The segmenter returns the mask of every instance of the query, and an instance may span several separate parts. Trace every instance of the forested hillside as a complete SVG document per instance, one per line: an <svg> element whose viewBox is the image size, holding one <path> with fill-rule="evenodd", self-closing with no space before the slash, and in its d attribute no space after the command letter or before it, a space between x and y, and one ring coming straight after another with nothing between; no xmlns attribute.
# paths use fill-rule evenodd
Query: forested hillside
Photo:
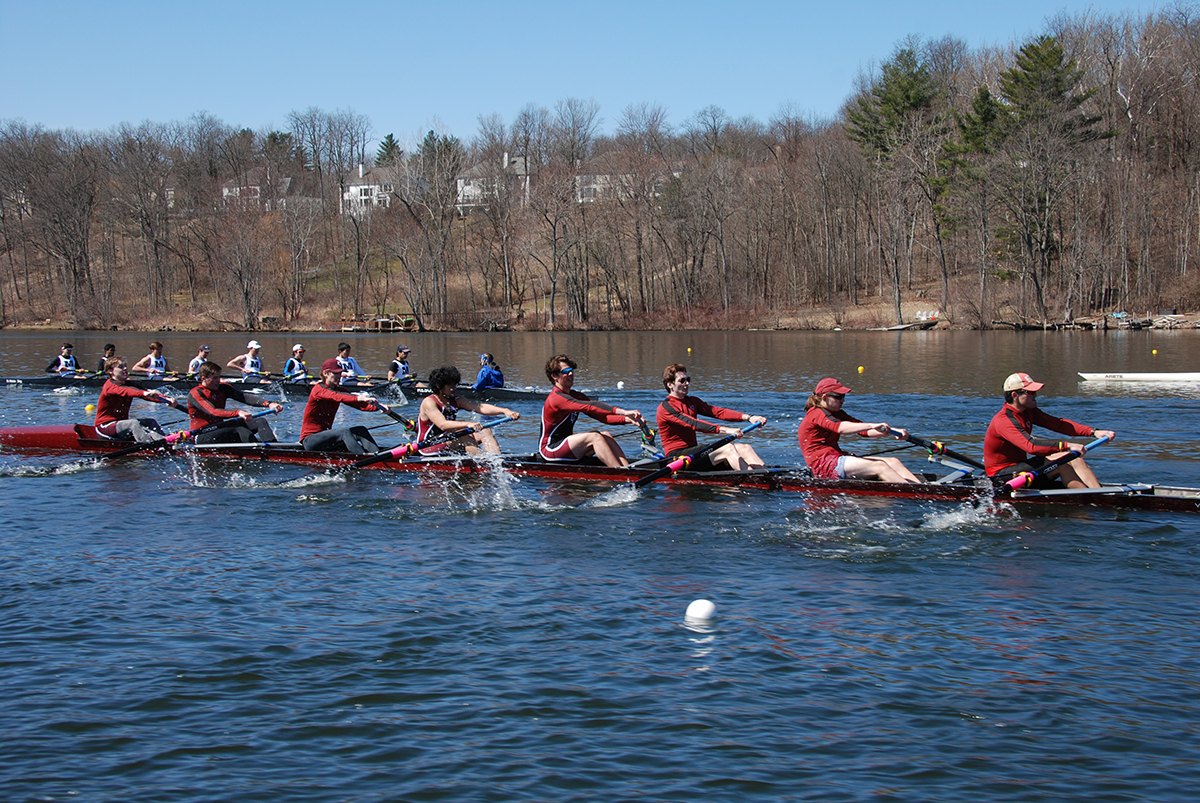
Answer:
<svg viewBox="0 0 1200 803"><path fill-rule="evenodd" d="M635 102L606 121L594 102L565 98L551 109L528 105L511 120L484 114L475 133L434 130L410 144L373 132L371 121L353 111L298 110L283 130L257 131L198 113L186 122L129 124L110 131L45 130L33 121L4 120L0 127L0 321L9 327L49 320L84 327L307 327L322 320L411 315L422 328L509 326L529 328L803 325L804 311L818 309L840 324L866 305L882 305L880 325L903 322L902 303L919 302L960 326L988 327L994 319L1046 322L1124 309L1200 308L1196 255L1200 223L1200 17L1186 4L1145 18L1088 15L1057 19L1038 37L1003 48L972 51L955 38L905 40L854 88L838 118L821 120L785 106L771 120L732 119L719 107L704 108L674 124L662 106Z"/></svg>

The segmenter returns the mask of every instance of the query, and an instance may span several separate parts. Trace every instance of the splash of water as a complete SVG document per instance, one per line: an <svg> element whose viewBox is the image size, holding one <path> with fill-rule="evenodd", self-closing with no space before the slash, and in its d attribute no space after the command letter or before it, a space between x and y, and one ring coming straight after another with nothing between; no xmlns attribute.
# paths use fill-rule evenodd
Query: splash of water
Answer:
<svg viewBox="0 0 1200 803"><path fill-rule="evenodd" d="M1004 520L1019 517L1015 507L1005 502L986 498L977 502L966 503L949 509L940 509L925 515L922 527L939 531L965 529L975 530L981 527L995 526Z"/></svg>
<svg viewBox="0 0 1200 803"><path fill-rule="evenodd" d="M628 483L612 489L591 500L584 503L578 507L585 509L614 507L629 504L637 500L641 494L640 489Z"/></svg>

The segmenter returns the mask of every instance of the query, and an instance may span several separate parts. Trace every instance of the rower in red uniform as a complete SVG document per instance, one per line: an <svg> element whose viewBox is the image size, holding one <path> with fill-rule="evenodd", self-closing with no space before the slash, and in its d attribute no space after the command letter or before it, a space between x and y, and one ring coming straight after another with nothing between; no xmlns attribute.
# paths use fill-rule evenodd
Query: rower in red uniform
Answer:
<svg viewBox="0 0 1200 803"><path fill-rule="evenodd" d="M1079 438L1108 437L1115 440L1115 431L1095 429L1070 420L1048 415L1038 408L1036 394L1045 384L1034 381L1029 374L1018 372L1007 377L1003 386L1005 404L990 422L984 439L984 461L986 474L999 480L1007 480L1019 473L1035 469L1072 451L1080 452L1085 445L1078 442L1033 438L1031 434L1034 425L1062 434ZM1057 477L1069 488L1099 487L1100 483L1081 456L1036 479L1032 487L1049 487Z"/></svg>
<svg viewBox="0 0 1200 803"><path fill-rule="evenodd" d="M561 354L550 357L545 368L547 377L554 387L543 405L539 443L539 452L546 461L565 462L576 461L593 454L604 464L611 467L629 466L629 461L610 433L602 431L598 432L573 433L574 424L581 413L607 424L618 425L628 423L642 425L645 420L640 411L623 409L592 401L587 395L573 390L574 374L577 365L568 355Z"/></svg>
<svg viewBox="0 0 1200 803"><path fill-rule="evenodd" d="M152 390L144 390L127 385L129 370L126 360L119 357L113 357L105 362L105 372L109 377L102 388L96 407L94 426L98 435L106 439L129 440L141 443L147 443L166 437L156 419L151 418L129 418L130 405L134 399L143 399L153 402L175 405L172 399Z"/></svg>
<svg viewBox="0 0 1200 803"><path fill-rule="evenodd" d="M391 410L366 393L353 395L340 391L341 366L336 358L330 358L322 364L320 382L311 389L304 412L300 437L301 444L306 451L336 451L357 454L376 453L379 448L366 427L360 426L331 428L342 403L363 411Z"/></svg>
<svg viewBox="0 0 1200 803"><path fill-rule="evenodd" d="M426 455L455 451L476 454L482 449L486 453L497 454L501 451L497 441L490 429L484 429L481 422L457 421L457 413L461 408L485 416L505 416L514 421L520 419L520 414L513 410L488 403L477 402L458 395L457 390L462 375L455 366L443 366L430 371L429 386L432 391L421 403L418 420L418 442L446 433L460 432L462 436L448 442L434 445L421 450L421 454Z"/></svg>
<svg viewBox="0 0 1200 803"><path fill-rule="evenodd" d="M283 410L280 403L269 403L249 398L240 390L227 383L221 381L221 365L210 361L200 364L197 374L198 384L189 392L188 405L190 420L189 428L194 430L208 425L234 419L242 419L239 425L219 429L197 436L196 443L224 443L235 442L250 443L258 441L268 442L276 440L275 434L268 423L262 418L252 418L250 413L244 410L225 410L226 399L231 398L248 406L271 409L276 412Z"/></svg>
<svg viewBox="0 0 1200 803"><path fill-rule="evenodd" d="M885 422L865 423L843 412L844 395L851 391L834 378L828 377L819 381L806 404L806 414L799 427L798 437L805 461L815 477L826 479L870 479L892 482L916 483L920 481L899 459L887 457L850 455L839 448L841 434L858 434L867 438L882 437L897 432L900 437L907 437L906 429L893 429Z"/></svg>
<svg viewBox="0 0 1200 803"><path fill-rule="evenodd" d="M690 376L685 365L673 364L664 369L662 380L669 395L657 408L657 425L663 449L669 459L695 453L706 448L697 445L696 431L741 437L742 432L739 428L715 425L698 419L700 415L721 420L766 424L766 418L710 405L699 398L690 395ZM750 445L733 442L726 445L694 461L688 468L694 471L714 470L720 464L733 470L744 471L765 465Z"/></svg>

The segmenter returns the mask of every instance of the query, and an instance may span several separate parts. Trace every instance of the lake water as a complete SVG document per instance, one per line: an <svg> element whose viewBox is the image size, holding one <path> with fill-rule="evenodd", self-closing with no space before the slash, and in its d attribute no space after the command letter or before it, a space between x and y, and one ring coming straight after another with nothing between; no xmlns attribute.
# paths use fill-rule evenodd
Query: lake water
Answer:
<svg viewBox="0 0 1200 803"><path fill-rule="evenodd" d="M793 494L658 485L589 507L607 487L490 475L450 480L384 471L342 476L294 468L156 458L116 462L0 454L0 722L0 799L7 801L858 801L1193 801L1199 780L1200 516L1101 511L1024 512L897 500L811 499ZM1118 441L1087 457L1102 479L1199 486L1200 393L1185 385L1151 388L1079 381L1075 371L1200 371L1198 332L1025 333L787 333L749 332L257 337L276 371L299 339L315 367L346 338L365 369L381 373L402 341L419 372L449 361L473 375L481 349L494 352L511 385L545 386L541 366L552 352L570 352L581 364L577 386L652 415L665 364L687 363L697 396L772 420L747 440L773 465L798 462L795 434L805 395L817 378L835 374L854 389L846 409L862 418L887 420L976 455L1005 374L1023 369L1047 384L1042 405L1051 412L1118 431ZM174 367L184 367L201 341L223 362L239 353L247 335L70 333L77 355L90 368L107 340L132 362L160 338ZM0 426L86 421L95 395L69 395L0 387ZM0 332L0 364L6 377L41 373L63 336ZM539 404L516 403L523 419L494 430L509 451L533 449ZM685 607L698 597L714 601L718 615L704 626L684 621ZM299 404L275 421L282 437L299 433ZM349 411L344 420L378 426L380 416ZM173 423L180 415L149 405L142 411ZM403 440L396 429L379 429L381 444Z"/></svg>

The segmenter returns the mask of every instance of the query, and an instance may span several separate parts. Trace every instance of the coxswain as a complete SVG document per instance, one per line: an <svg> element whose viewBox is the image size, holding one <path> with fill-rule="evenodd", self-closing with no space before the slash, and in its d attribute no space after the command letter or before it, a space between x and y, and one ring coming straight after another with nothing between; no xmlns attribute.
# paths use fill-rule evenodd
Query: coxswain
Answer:
<svg viewBox="0 0 1200 803"><path fill-rule="evenodd" d="M359 426L332 428L339 407L343 404L365 411L390 411L388 407L366 393L353 395L345 392L339 386L342 370L336 358L331 358L322 363L320 381L312 387L304 412L300 440L305 451L333 451L360 454L377 452L379 448L366 427Z"/></svg>
<svg viewBox="0 0 1200 803"><path fill-rule="evenodd" d="M275 441L275 434L264 418L252 418L250 413L244 410L225 410L226 399L233 399L250 407L268 408L276 412L282 410L282 404L264 402L247 397L241 390L221 380L221 365L207 360L200 365L197 372L198 384L188 394L189 429L195 430L213 424L240 418L240 423L234 426L217 429L197 437L197 443L262 442Z"/></svg>
<svg viewBox="0 0 1200 803"><path fill-rule="evenodd" d="M365 384L369 383L371 376L365 375L363 369L354 358L350 357L351 346L347 343L343 342L338 344L338 353L336 359L343 369L343 379L349 381Z"/></svg>
<svg viewBox="0 0 1200 803"><path fill-rule="evenodd" d="M167 360L163 354L163 344L156 341L149 344L150 352L130 368L131 373L144 373L148 379L159 380L165 380L169 369Z"/></svg>
<svg viewBox="0 0 1200 803"><path fill-rule="evenodd" d="M657 408L657 424L663 450L669 459L697 453L705 448L697 444L696 432L742 437L742 430L736 427L720 426L700 420L700 415L721 420L766 424L766 418L710 405L701 399L690 394L690 377L685 365L673 364L664 369L662 381L669 395ZM689 469L695 471L712 470L720 465L739 471L763 467L764 463L750 445L732 442L691 462Z"/></svg>
<svg viewBox="0 0 1200 803"><path fill-rule="evenodd" d="M421 402L418 421L418 442L445 433L461 432L461 437L447 443L438 444L421 450L421 454L428 455L451 451L478 453L480 449L488 453L497 454L501 451L497 441L490 429L484 429L482 423L456 420L459 410L467 410L483 416L506 416L511 420L519 420L520 414L516 411L491 404L468 399L458 394L458 386L462 376L455 366L443 366L431 371L428 382L432 392Z"/></svg>
<svg viewBox="0 0 1200 803"><path fill-rule="evenodd" d="M806 414L799 427L798 437L805 461L815 477L825 479L869 479L899 483L919 483L919 479L897 458L874 456L853 456L840 449L839 442L841 435L854 434L869 438L876 438L898 433L897 437L907 438L907 431L900 428L893 429L887 422L865 423L843 412L844 395L852 391L834 378L828 377L819 381L805 406Z"/></svg>
<svg viewBox="0 0 1200 803"><path fill-rule="evenodd" d="M188 365L188 375L194 377L197 373L200 365L209 360L210 347L204 344L200 345L196 356L192 358Z"/></svg>
<svg viewBox="0 0 1200 803"><path fill-rule="evenodd" d="M482 390L488 388L504 388L504 376L499 366L495 364L494 356L490 353L485 352L480 355L480 368L475 382L471 387L475 390Z"/></svg>
<svg viewBox="0 0 1200 803"><path fill-rule="evenodd" d="M611 434L605 431L574 433L573 426L581 413L607 424L616 425L630 423L642 426L646 420L638 410L617 408L592 400L586 394L573 390L574 374L577 365L568 355L560 354L550 358L545 367L545 374L554 387L543 405L540 425L539 452L546 461L571 462L593 455L606 465L612 467L624 467L630 463Z"/></svg>
<svg viewBox="0 0 1200 803"><path fill-rule="evenodd" d="M94 426L98 435L103 438L147 443L163 438L164 434L157 420L152 418L129 418L130 404L136 398L183 408L173 400L154 390L144 390L127 385L129 370L126 360L119 357L112 357L105 363L105 374L109 375L102 388L96 407Z"/></svg>
<svg viewBox="0 0 1200 803"><path fill-rule="evenodd" d="M1045 384L1034 381L1028 373L1018 372L1007 377L1003 385L1004 405L993 417L985 434L984 447L985 474L997 480L1007 481L1019 473L1037 470L1047 463L1073 452L1083 453L1084 443L1057 439L1032 438L1032 430L1035 425L1074 438L1115 438L1115 431L1099 430L1070 420L1049 415L1038 408L1037 393ZM1032 488L1045 488L1053 485L1056 478L1069 488L1100 487L1100 483L1082 457L1078 457L1033 480Z"/></svg>
<svg viewBox="0 0 1200 803"><path fill-rule="evenodd" d="M268 374L263 371L260 353L262 346L257 340L252 340L247 343L247 353L238 356L227 362L226 366L242 371L242 382L256 382L265 383L269 382Z"/></svg>
<svg viewBox="0 0 1200 803"><path fill-rule="evenodd" d="M304 358L306 351L302 344L294 344L292 351L292 355L286 362L284 368L284 381L293 384L307 384L310 379Z"/></svg>
<svg viewBox="0 0 1200 803"><path fill-rule="evenodd" d="M60 355L56 356L47 366L45 370L46 373L58 374L64 377L74 377L80 373L77 361L73 355L73 345L70 343L63 343L60 350Z"/></svg>
<svg viewBox="0 0 1200 803"><path fill-rule="evenodd" d="M110 344L105 344L103 355L99 360L96 373L102 375L106 373L106 364L109 359L115 356L116 348L115 344L108 343Z"/></svg>

